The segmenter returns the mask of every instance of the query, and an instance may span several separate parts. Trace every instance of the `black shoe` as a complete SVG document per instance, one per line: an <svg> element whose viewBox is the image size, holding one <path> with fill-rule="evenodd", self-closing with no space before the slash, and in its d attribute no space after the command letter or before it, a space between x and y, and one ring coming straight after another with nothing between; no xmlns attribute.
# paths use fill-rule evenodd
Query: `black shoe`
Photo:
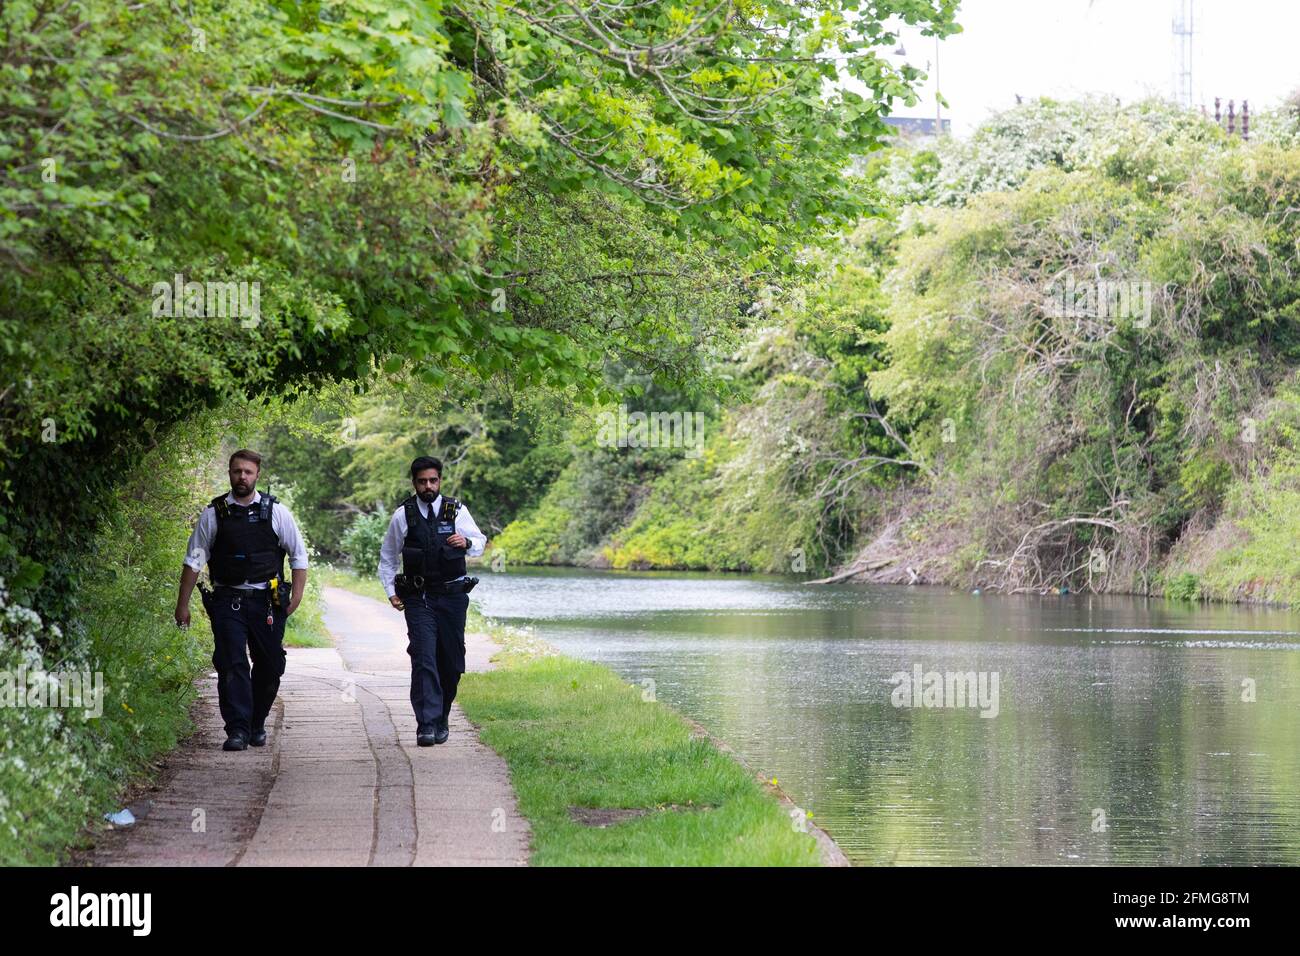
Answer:
<svg viewBox="0 0 1300 956"><path fill-rule="evenodd" d="M259 747L265 746L267 739L267 734L265 730L253 730L248 740L248 746Z"/></svg>
<svg viewBox="0 0 1300 956"><path fill-rule="evenodd" d="M435 732L433 738L434 743L439 744L444 743L448 739L449 733L448 718L441 718L435 726Z"/></svg>
<svg viewBox="0 0 1300 956"><path fill-rule="evenodd" d="M422 732L417 734L417 742L420 747L431 746L435 743L435 737L433 733L427 732Z"/></svg>
<svg viewBox="0 0 1300 956"><path fill-rule="evenodd" d="M248 738L242 733L237 733L230 735L221 748L225 751L242 751L246 749L248 745Z"/></svg>

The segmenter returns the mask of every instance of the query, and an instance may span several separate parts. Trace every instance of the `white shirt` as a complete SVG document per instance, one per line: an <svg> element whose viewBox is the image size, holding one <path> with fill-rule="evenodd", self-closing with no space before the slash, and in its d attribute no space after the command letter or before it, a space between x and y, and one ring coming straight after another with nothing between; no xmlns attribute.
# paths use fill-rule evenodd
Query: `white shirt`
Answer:
<svg viewBox="0 0 1300 956"><path fill-rule="evenodd" d="M402 547L408 530L404 506L399 506L394 513L381 548L378 570L378 577L390 599L395 595L394 579L400 568ZM483 535L466 507L462 502L455 520L455 531L469 541L470 547L464 552L466 557L476 557L482 554L488 539ZM417 497L416 503L423 517L429 519L431 511L435 516L441 507L443 495L439 494L432 504L427 504Z"/></svg>
<svg viewBox="0 0 1300 956"><path fill-rule="evenodd" d="M277 501L272 509L271 524L280 545L288 555L291 569L295 570L308 568L308 556L305 544L294 519L286 507ZM189 539L186 557L183 564L198 572L207 563L218 528L215 509L210 503L202 512ZM233 586L248 589L266 589L268 582L254 583L245 583ZM232 492L225 497L228 504L238 504ZM260 492L255 491L251 504L256 504L262 497Z"/></svg>

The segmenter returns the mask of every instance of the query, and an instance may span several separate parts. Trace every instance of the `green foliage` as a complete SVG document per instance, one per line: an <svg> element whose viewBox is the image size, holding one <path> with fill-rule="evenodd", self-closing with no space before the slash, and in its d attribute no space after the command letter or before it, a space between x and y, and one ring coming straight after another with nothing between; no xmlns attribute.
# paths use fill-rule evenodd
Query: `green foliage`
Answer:
<svg viewBox="0 0 1300 956"><path fill-rule="evenodd" d="M1300 382L1293 373L1275 392L1254 428L1252 455L1244 471L1225 491L1216 524L1205 537L1216 546L1197 558L1192 568L1199 573L1199 596L1224 600L1263 601L1300 606L1300 556L1295 545L1300 533L1300 433Z"/></svg>
<svg viewBox="0 0 1300 956"><path fill-rule="evenodd" d="M613 568L648 569L750 570L785 570L781 547L792 526L779 499L766 502L744 495L745 485L727 483L721 473L734 449L730 438L718 430L708 442L701 457L683 459L652 486L649 494L630 520L611 535L609 545L603 549L603 556ZM753 523L768 520L772 523L755 539L748 534Z"/></svg>
<svg viewBox="0 0 1300 956"><path fill-rule="evenodd" d="M542 564L573 563L574 556L564 554L561 549L560 537L574 519L572 513L556 503L545 500L535 510L511 523L492 543L491 553L494 558L499 554L502 561L524 564Z"/></svg>
<svg viewBox="0 0 1300 956"><path fill-rule="evenodd" d="M1278 108L1264 111L1251 115L1250 132L1252 141L1259 143L1269 143L1289 148L1300 145L1300 90L1293 90Z"/></svg>
<svg viewBox="0 0 1300 956"><path fill-rule="evenodd" d="M351 566L358 574L371 575L377 573L380 549L390 521L390 515L382 512L360 513L354 518L341 539L341 549L351 562Z"/></svg>
<svg viewBox="0 0 1300 956"><path fill-rule="evenodd" d="M889 288L888 365L869 379L912 449L939 477L942 507L960 518L955 537L976 542L989 559L975 575L980 584L1039 587L1062 581L1077 586L1138 588L1195 512L1214 517L1231 486L1245 474L1248 446L1239 439L1243 422L1300 354L1300 341L1289 318L1300 290L1292 270L1276 268L1296 236L1278 210L1300 196L1297 157L1271 147L1224 149L1191 126L1173 124L1158 138L1130 144L1127 152L1097 154L1094 143L1080 154L1103 157L1073 172L1039 168L1015 191L971 196L961 209L928 210L921 216L927 228L903 237ZM1149 313L1059 312L1052 293L1065 277L1146 283ZM1168 161L1159 174L1135 175L1130 160L1148 147ZM932 513L923 521L935 534L953 535L953 524ZM1104 556L1105 582L1095 579L1095 550Z"/></svg>
<svg viewBox="0 0 1300 956"><path fill-rule="evenodd" d="M59 559L60 531L30 516L69 510L61 476L75 469L82 485L66 524L93 531L96 499L114 494L117 463L150 448L175 424L204 409L367 374L376 359L391 373L406 360L433 385L504 378L520 388L552 387L583 401L612 396L605 374L612 355L631 361L661 384L704 380L714 344L726 342L740 281L758 269L798 271L790 251L856 217L868 204L843 174L851 156L869 151L887 130L879 116L895 98L911 101L918 70L893 67L875 51L895 40L886 21L953 33L955 0L888 0L866 12L839 0L809 8L749 3L743 17L724 7L629 4L602 27L572 20L545 7L346 0L308 4L202 0L184 7L22 0L0 10L4 52L0 96L0 198L9 214L0 227L0 251L10 265L0 276L0 488L23 523L6 526L6 578L24 583L42 565L54 618L66 619L75 573ZM195 283L245 283L260 290L257 314L231 314L188 294L166 301L176 275ZM646 55L630 59L609 47L606 29ZM838 73L862 80L866 94L824 84ZM649 252L663 269L642 266Z"/></svg>
<svg viewBox="0 0 1300 956"><path fill-rule="evenodd" d="M345 506L351 486L342 473L347 466L349 446L344 431L351 393L335 388L314 390L309 397L279 404L266 416L269 423L260 433L250 436L248 444L263 455L263 484L269 485L276 494L287 484L293 487L295 517L302 532L320 554L337 554L339 540L352 516Z"/></svg>
<svg viewBox="0 0 1300 956"><path fill-rule="evenodd" d="M985 192L1015 190L1026 184L1035 171L1051 167L1066 172L1096 169L1117 180L1138 182L1151 177L1168 186L1196 163L1215 159L1238 144L1211 120L1164 100L1152 99L1122 106L1109 98L1099 97L1070 101L1036 99L989 117L966 139L942 139L932 151L897 150L878 161L886 168L874 170L873 178L896 203L947 206L964 205L971 197Z"/></svg>
<svg viewBox="0 0 1300 956"><path fill-rule="evenodd" d="M517 516L535 506L573 454L566 439L568 401L564 395L537 392L514 395L495 385L466 394L429 385L404 370L391 375L371 377L361 395L344 388L319 389L284 405L269 417L275 423L250 442L265 454L267 474L293 483L304 506L302 522L324 554L342 556L341 538L358 511L389 510L410 493L409 464L416 456L430 453L444 462L444 491L465 501L483 532L492 536Z"/></svg>
<svg viewBox="0 0 1300 956"><path fill-rule="evenodd" d="M571 563L575 556L562 550L561 540L576 516L567 503L572 500L577 469L570 465L559 477L536 508L513 521L491 542L489 557L498 557L507 563L536 564Z"/></svg>
<svg viewBox="0 0 1300 956"><path fill-rule="evenodd" d="M119 808L118 793L188 732L194 678L208 666L213 647L205 616L196 612L191 631L178 631L172 619L181 556L193 515L189 504L207 491L195 481L196 470L209 456L210 420L179 429L125 472L119 496L101 502L100 533L76 559L83 576L73 604L80 613L65 627L51 622L39 590L22 607L11 592L0 597L0 670L16 675L20 667L47 672L87 672L100 675L104 693L101 716L86 717L84 708L0 707L0 861L6 865L56 863L89 820Z"/></svg>
<svg viewBox="0 0 1300 956"><path fill-rule="evenodd" d="M890 203L885 220L860 225L835 249L810 249L804 256L810 279L757 292L755 329L723 371L735 385L718 445L710 444L709 465L683 460L658 476L647 470L620 491L619 474L588 463L580 477L606 482L606 496L569 490L564 521L603 532L600 548L561 546L558 559L627 567L788 569L794 548L802 548L809 569L843 559L901 516L903 529L880 556L923 568L931 578L1010 588L1146 589L1179 539L1224 522L1221 561L1196 568L1200 593L1291 600L1289 461L1282 446L1246 438L1300 359L1300 275L1291 266L1296 235L1291 209L1300 201L1300 155L1284 138L1243 145L1195 115L1164 104L1041 101L995 117L966 142L944 140L929 150L891 149L865 165L865 181ZM1135 309L1123 314L1059 314L1052 296L1065 277L1139 283Z"/></svg>
<svg viewBox="0 0 1300 956"><path fill-rule="evenodd" d="M485 498L490 528L535 505L552 477L578 459L577 493L611 524L570 513L559 547L589 551L635 509L646 486L676 460L569 450L543 404L467 406L466 395L487 380L518 390L549 388L565 403L615 399L631 373L679 396L709 393L712 366L734 343L757 278L803 271L794 251L833 235L872 206L844 170L887 132L881 116L896 99L912 103L919 70L893 67L877 51L894 43L893 22L950 35L956 0L825 1L814 6L627 3L593 23L544 5L360 0L200 0L182 5L20 0L0 6L0 256L0 496L0 575L13 588L5 601L35 603L41 615L8 621L27 656L102 666L110 682L109 716L97 730L72 729L44 715L7 735L3 813L2 858L43 863L144 761L176 740L198 654L167 622L179 540L209 489L193 486L214 438L264 436L275 453L267 472L295 484L306 534L331 548L342 531L341 514L398 492L394 456L446 442L464 451L457 493ZM279 421L279 396L370 377L376 366L444 391L434 421L412 428L408 408L375 397L357 454L323 431L343 404ZM314 640L313 590L293 626L297 639ZM242 309L215 297L243 286ZM39 754L45 774L31 783L24 776Z"/></svg>
<svg viewBox="0 0 1300 956"><path fill-rule="evenodd" d="M1196 600L1200 595L1200 582L1195 574L1185 572L1178 575L1168 582L1165 591L1167 597L1174 600L1189 601Z"/></svg>
<svg viewBox="0 0 1300 956"><path fill-rule="evenodd" d="M564 439L565 396L546 393L513 396L495 387L470 395L424 385L411 375L400 374L380 382L353 404L347 420L354 427L345 449L341 476L347 486L341 500L357 507L391 507L411 493L409 465L416 456L431 454L443 462L443 490L465 502L482 530L490 535L540 498L546 486L569 459Z"/></svg>

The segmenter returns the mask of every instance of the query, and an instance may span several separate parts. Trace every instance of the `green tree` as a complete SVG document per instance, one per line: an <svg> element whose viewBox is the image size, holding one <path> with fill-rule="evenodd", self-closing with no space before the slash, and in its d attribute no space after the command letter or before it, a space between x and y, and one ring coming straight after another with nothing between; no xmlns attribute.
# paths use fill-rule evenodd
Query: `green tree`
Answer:
<svg viewBox="0 0 1300 956"><path fill-rule="evenodd" d="M790 250L863 212L865 203L844 174L851 157L875 146L890 102L911 99L916 70L895 70L873 51L892 42L891 18L949 33L956 0L890 0L864 9L854 0L820 0L816 5L631 3L582 9L577 20L547 5L415 0L199 0L193 3L19 0L0 8L0 204L0 255L10 264L0 275L0 490L12 505L6 572L27 583L45 574L49 605L62 617L73 573L63 529L34 516L62 511L75 536L94 532L97 499L113 494L120 459L134 457L196 411L305 384L365 376L373 360L414 363L429 382L505 376L519 387L552 386L587 402L608 389L603 370L612 353L632 357L658 378L681 381L705 376L716 314L675 308L662 282L641 308L558 309L565 286L604 290L670 279L621 251L592 271L548 281L544 242L567 242L571 227L609 235L608 222L590 225L592 211L668 237L682 261L709 255L747 270L796 268ZM228 283L245 283L245 307L233 316L213 296ZM73 473L85 490L69 515L63 486ZM865 95L826 82L851 76L865 83ZM176 276L197 286L170 300Z"/></svg>

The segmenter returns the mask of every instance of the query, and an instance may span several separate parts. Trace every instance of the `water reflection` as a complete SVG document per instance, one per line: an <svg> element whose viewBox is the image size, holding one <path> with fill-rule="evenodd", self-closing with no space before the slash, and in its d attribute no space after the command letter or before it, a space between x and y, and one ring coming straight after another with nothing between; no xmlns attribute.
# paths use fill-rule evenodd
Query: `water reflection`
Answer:
<svg viewBox="0 0 1300 956"><path fill-rule="evenodd" d="M1119 596L977 596L943 589L842 585L814 587L780 577L514 569L486 576L473 596L491 617L538 625L540 634L568 654L604 663L631 681L653 678L658 698L703 723L781 785L861 863L1171 864L1300 863L1300 615L1276 609L1194 605ZM890 694L919 665L923 673L998 675L997 717L981 717L979 707L895 707Z"/></svg>

